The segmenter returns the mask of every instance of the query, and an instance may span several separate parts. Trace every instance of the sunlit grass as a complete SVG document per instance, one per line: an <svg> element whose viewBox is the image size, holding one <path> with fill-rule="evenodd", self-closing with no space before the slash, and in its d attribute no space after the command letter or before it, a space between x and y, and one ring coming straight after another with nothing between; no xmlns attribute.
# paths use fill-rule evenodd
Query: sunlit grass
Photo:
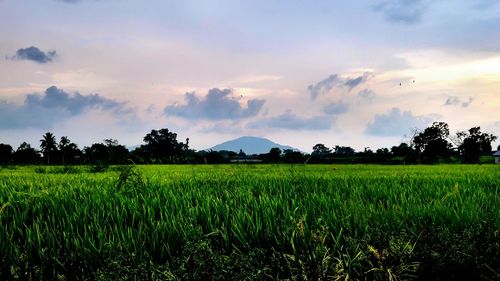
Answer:
<svg viewBox="0 0 500 281"><path fill-rule="evenodd" d="M181 278L190 272L202 269L213 275L215 269L189 263L186 259L208 254L191 249L201 249L210 253L198 263L217 257L248 256L258 250L268 259L260 273L276 278L358 278L396 275L411 278L415 275L433 274L441 264L427 265L429 261L436 263L467 262L472 254L476 263L468 267L488 274L487 267L498 268L498 256L492 257L499 242L500 222L500 168L493 165L392 166L362 165L196 165L165 166L111 167L104 173L89 173L89 167L20 167L0 170L0 249L2 276L14 279L62 276L66 278L96 278L99 271L115 263L129 267L162 268L165 278Z"/></svg>

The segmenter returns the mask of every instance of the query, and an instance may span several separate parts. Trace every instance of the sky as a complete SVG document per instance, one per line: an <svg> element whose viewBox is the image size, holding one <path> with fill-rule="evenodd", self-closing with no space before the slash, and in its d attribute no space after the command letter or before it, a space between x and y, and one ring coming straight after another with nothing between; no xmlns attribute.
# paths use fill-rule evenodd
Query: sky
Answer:
<svg viewBox="0 0 500 281"><path fill-rule="evenodd" d="M0 0L0 143L10 143L15 149L24 140L38 148L42 134L49 131L58 137L67 136L81 147L110 138L128 146L141 144L144 136L153 129L167 128L178 134L179 141L189 137L191 147L200 150L239 136L260 136L310 152L315 144L352 146L356 149L390 147L409 140L413 132L438 121L448 122L452 134L478 125L486 132L500 135L500 0L385 0L375 1L221 0L217 1L123 0Z"/></svg>

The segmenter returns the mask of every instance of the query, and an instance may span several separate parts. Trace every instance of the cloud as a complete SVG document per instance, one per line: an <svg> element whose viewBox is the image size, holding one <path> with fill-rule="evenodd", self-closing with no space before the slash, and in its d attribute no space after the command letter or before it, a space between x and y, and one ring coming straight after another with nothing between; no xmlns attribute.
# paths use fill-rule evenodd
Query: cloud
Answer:
<svg viewBox="0 0 500 281"><path fill-rule="evenodd" d="M372 103L376 96L375 92L369 89L364 89L359 92L358 91L357 97L368 102L368 103Z"/></svg>
<svg viewBox="0 0 500 281"><path fill-rule="evenodd" d="M56 123L63 121L68 118L79 115L90 109L110 110L115 114L120 115L130 113L129 109L124 108L124 104L113 100L104 98L97 94L83 95L77 92L70 94L59 88L53 86L46 89L43 94L28 94L25 99L23 105L18 105L4 101L0 101L0 129L16 129L32 127L35 128L50 128Z"/></svg>
<svg viewBox="0 0 500 281"><path fill-rule="evenodd" d="M472 7L476 9L490 9L499 6L499 4L498 0L478 0L474 1L471 1Z"/></svg>
<svg viewBox="0 0 500 281"><path fill-rule="evenodd" d="M351 79L347 79L344 83L344 85L348 88L349 92L351 90L362 83L364 80L364 76L359 76L359 77Z"/></svg>
<svg viewBox="0 0 500 281"><path fill-rule="evenodd" d="M367 72L362 75L357 77L351 78L345 78L341 77L337 74L333 74L315 84L310 84L307 88L313 100L317 98L320 94L324 94L329 92L334 88L340 88L345 87L349 91L366 81L372 74Z"/></svg>
<svg viewBox="0 0 500 281"><path fill-rule="evenodd" d="M345 113L349 110L349 105L344 103L341 101L337 102L333 102L327 105L323 108L323 112L326 114L331 115L337 115Z"/></svg>
<svg viewBox="0 0 500 281"><path fill-rule="evenodd" d="M409 131L414 128L421 128L426 126L433 120L429 117L421 116L414 116L411 111L402 111L398 108L395 107L385 114L376 115L373 122L368 124L365 130L365 134L376 136L402 136Z"/></svg>
<svg viewBox="0 0 500 281"><path fill-rule="evenodd" d="M203 127L198 131L201 133L205 133L224 134L241 134L242 131L238 124L234 122L222 121L223 122L218 122Z"/></svg>
<svg viewBox="0 0 500 281"><path fill-rule="evenodd" d="M426 0L391 0L389 1L384 1L375 6L373 10L384 13L384 17L387 21L392 22L407 24L415 24L420 22L424 13L426 12L428 4Z"/></svg>
<svg viewBox="0 0 500 281"><path fill-rule="evenodd" d="M469 106L473 101L474 99L473 97L469 97L468 100L464 101L462 101L459 97L455 96L452 96L448 97L444 104L444 105L448 106L452 105L453 106L457 106L459 105L465 108Z"/></svg>
<svg viewBox="0 0 500 281"><path fill-rule="evenodd" d="M166 106L164 110L164 114L177 116L188 119L202 119L213 120L236 119L246 118L256 116L262 108L266 100L258 99L251 99L247 101L246 108L242 107L239 101L239 97L235 96L232 90L228 89L221 89L215 88L209 90L205 98L198 97L194 92L185 94L185 104L180 105L176 104Z"/></svg>
<svg viewBox="0 0 500 281"><path fill-rule="evenodd" d="M309 85L308 88L307 88L310 94L312 99L316 99L315 98L322 93L324 93L328 92L336 86L340 84L340 80L337 74L333 74L328 77L314 84Z"/></svg>
<svg viewBox="0 0 500 281"><path fill-rule="evenodd" d="M61 2L73 4L81 2L81 0L57 0L55 1Z"/></svg>
<svg viewBox="0 0 500 281"><path fill-rule="evenodd" d="M319 130L327 130L332 128L335 123L336 119L331 116L322 116L302 117L295 114L289 110L284 113L280 115L276 116L250 123L248 127L253 129L272 128L280 129L299 130L308 130L312 131Z"/></svg>
<svg viewBox="0 0 500 281"><path fill-rule="evenodd" d="M19 60L28 60L36 62L40 64L44 64L53 61L53 60L56 55L56 51L49 51L45 52L40 50L39 48L32 46L31 47L18 49L15 55L11 57L12 59Z"/></svg>

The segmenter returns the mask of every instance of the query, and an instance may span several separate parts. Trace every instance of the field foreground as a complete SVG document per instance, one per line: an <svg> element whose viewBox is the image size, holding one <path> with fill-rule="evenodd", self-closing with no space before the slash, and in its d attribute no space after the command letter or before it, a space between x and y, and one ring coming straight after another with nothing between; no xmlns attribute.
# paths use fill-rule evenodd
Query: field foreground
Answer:
<svg viewBox="0 0 500 281"><path fill-rule="evenodd" d="M500 280L500 166L488 165L394 166L358 165L236 165L173 166L110 167L106 172L90 173L91 167L4 167L0 169L0 280L252 280L256 279L325 280Z"/></svg>

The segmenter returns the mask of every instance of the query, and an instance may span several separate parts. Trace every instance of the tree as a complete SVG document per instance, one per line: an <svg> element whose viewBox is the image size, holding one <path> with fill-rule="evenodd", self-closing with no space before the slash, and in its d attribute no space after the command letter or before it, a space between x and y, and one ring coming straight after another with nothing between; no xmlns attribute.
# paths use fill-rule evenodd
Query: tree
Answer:
<svg viewBox="0 0 500 281"><path fill-rule="evenodd" d="M122 164L126 163L129 158L129 151L124 145L120 145L117 139L106 139L105 138L104 143L107 147L108 155L108 161L109 163L118 164Z"/></svg>
<svg viewBox="0 0 500 281"><path fill-rule="evenodd" d="M12 159L13 150L11 146L7 144L0 143L0 164L7 164L11 163Z"/></svg>
<svg viewBox="0 0 500 281"><path fill-rule="evenodd" d="M89 164L104 163L108 163L108 150L106 145L102 143L95 143L88 147L84 147L85 162Z"/></svg>
<svg viewBox="0 0 500 281"><path fill-rule="evenodd" d="M391 153L394 158L393 160L398 161L402 161L403 164L409 162L415 162L416 160L416 153L414 149L408 144L404 142L403 142L398 146L393 146L391 149Z"/></svg>
<svg viewBox="0 0 500 281"><path fill-rule="evenodd" d="M96 164L96 163L111 164L122 164L126 163L130 156L128 149L124 145L120 145L117 140L113 139L105 139L103 143L94 143L89 147L84 147L85 159L86 162Z"/></svg>
<svg viewBox="0 0 500 281"><path fill-rule="evenodd" d="M158 130L153 130L143 138L145 143L144 147L144 151L147 155L150 160L155 162L166 163L170 163L175 162L176 159L179 160L179 158L183 157L185 152L189 149L188 144L188 138L186 144L177 141L177 134L169 131L169 130L165 128Z"/></svg>
<svg viewBox="0 0 500 281"><path fill-rule="evenodd" d="M391 148L391 152L393 156L398 157L407 157L412 154L413 154L413 150L414 151L411 146L406 143L402 142L399 146L394 146Z"/></svg>
<svg viewBox="0 0 500 281"><path fill-rule="evenodd" d="M451 143L448 142L449 132L449 128L447 123L443 122L434 122L430 127L426 128L423 132L417 133L414 137L412 141L415 148L418 153L423 156L424 160L431 162L436 162L439 157L446 157L450 156L451 152Z"/></svg>
<svg viewBox="0 0 500 281"><path fill-rule="evenodd" d="M240 149L238 155L239 158L246 158L247 155L246 154L242 149Z"/></svg>
<svg viewBox="0 0 500 281"><path fill-rule="evenodd" d="M47 132L40 141L41 142L40 146L43 156L46 160L46 162L49 166L50 163L50 159L54 154L57 150L57 144L55 136L51 133Z"/></svg>
<svg viewBox="0 0 500 281"><path fill-rule="evenodd" d="M378 163L387 163L387 162L391 155L389 149L387 148L380 148L376 150L374 156L374 160Z"/></svg>
<svg viewBox="0 0 500 281"><path fill-rule="evenodd" d="M343 157L347 157L354 156L355 152L356 151L352 148L348 146L341 146L337 145L333 148L334 154L334 155Z"/></svg>
<svg viewBox="0 0 500 281"><path fill-rule="evenodd" d="M75 163L77 159L81 157L82 153L81 151L76 144L71 142L67 136L63 136L60 140L58 146L61 156L62 164L65 165L68 163Z"/></svg>
<svg viewBox="0 0 500 281"><path fill-rule="evenodd" d="M67 148L71 142L67 136L62 136L60 139L58 146L59 149L61 153L61 156L63 165L65 165L65 159L66 153Z"/></svg>
<svg viewBox="0 0 500 281"><path fill-rule="evenodd" d="M463 161L467 163L479 163L480 157L481 155L490 154L492 150L491 143L495 141L497 137L491 134L481 132L480 127L473 127L467 132L463 131L457 133L457 138L462 141L458 148Z"/></svg>
<svg viewBox="0 0 500 281"><path fill-rule="evenodd" d="M325 157L330 155L331 153L331 149L330 149L323 144L317 144L313 146L313 150L312 155L315 156Z"/></svg>
<svg viewBox="0 0 500 281"><path fill-rule="evenodd" d="M323 162L328 158L331 156L331 149L330 149L323 144L317 144L313 146L313 151L311 155L311 160L314 162Z"/></svg>
<svg viewBox="0 0 500 281"><path fill-rule="evenodd" d="M280 161L282 150L277 147L273 147L275 148L271 148L269 152L269 158L270 162L275 163L279 162Z"/></svg>
<svg viewBox="0 0 500 281"><path fill-rule="evenodd" d="M304 160L304 156L301 152L292 150L293 149L285 149L283 152L283 161L286 163L302 163Z"/></svg>
<svg viewBox="0 0 500 281"><path fill-rule="evenodd" d="M36 149L32 148L30 144L23 142L17 149L14 153L14 159L16 163L21 164L33 164L38 162L40 157L38 151L37 153Z"/></svg>

